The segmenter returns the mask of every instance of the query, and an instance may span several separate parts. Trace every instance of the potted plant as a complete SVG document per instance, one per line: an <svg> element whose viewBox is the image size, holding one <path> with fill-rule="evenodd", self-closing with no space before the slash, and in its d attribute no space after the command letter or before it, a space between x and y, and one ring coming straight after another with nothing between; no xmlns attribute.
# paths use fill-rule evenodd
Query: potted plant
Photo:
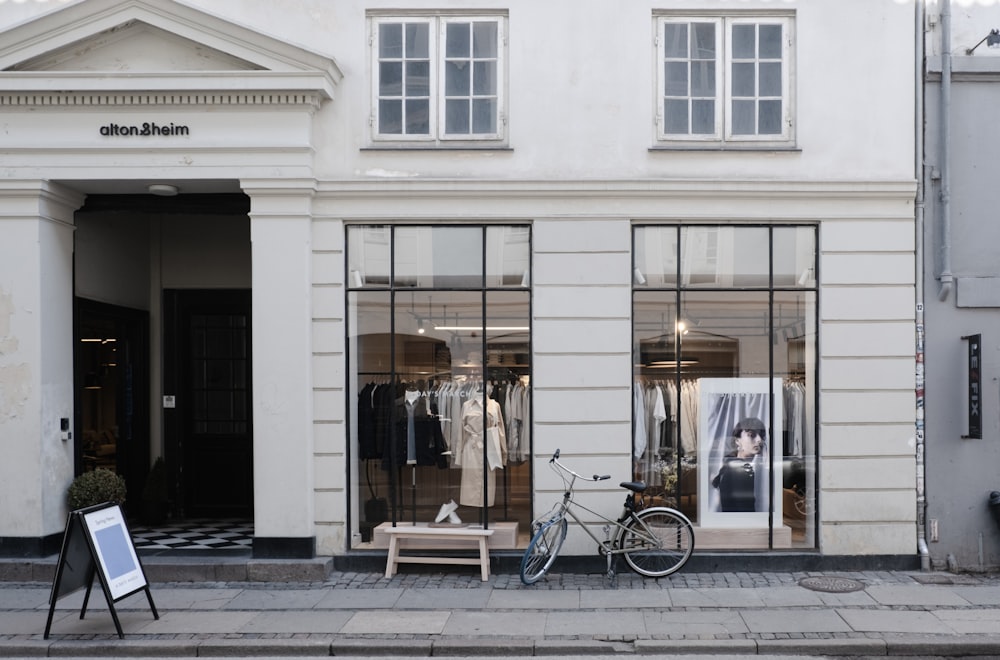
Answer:
<svg viewBox="0 0 1000 660"><path fill-rule="evenodd" d="M126 483L124 477L106 468L98 468L92 471L85 472L74 479L67 492L67 500L71 511L107 502L112 502L120 505L124 503L126 498Z"/></svg>
<svg viewBox="0 0 1000 660"><path fill-rule="evenodd" d="M142 493L143 515L144 523L152 525L161 524L167 517L168 507L167 478L165 462L162 457L157 457L146 478Z"/></svg>

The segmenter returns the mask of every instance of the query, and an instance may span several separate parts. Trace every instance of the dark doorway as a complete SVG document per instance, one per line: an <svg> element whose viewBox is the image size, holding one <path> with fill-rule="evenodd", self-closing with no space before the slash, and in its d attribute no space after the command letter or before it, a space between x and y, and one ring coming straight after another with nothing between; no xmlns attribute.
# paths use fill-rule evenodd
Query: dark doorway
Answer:
<svg viewBox="0 0 1000 660"><path fill-rule="evenodd" d="M165 444L178 491L176 516L183 518L218 517L253 518L251 386L250 290L164 290L165 395L174 397L164 410Z"/></svg>
<svg viewBox="0 0 1000 660"><path fill-rule="evenodd" d="M77 298L75 317L76 321L75 364L76 397L74 430L77 474L102 467L125 476L127 489L126 507L132 515L140 503L143 484L150 465L149 442L148 314L144 311Z"/></svg>

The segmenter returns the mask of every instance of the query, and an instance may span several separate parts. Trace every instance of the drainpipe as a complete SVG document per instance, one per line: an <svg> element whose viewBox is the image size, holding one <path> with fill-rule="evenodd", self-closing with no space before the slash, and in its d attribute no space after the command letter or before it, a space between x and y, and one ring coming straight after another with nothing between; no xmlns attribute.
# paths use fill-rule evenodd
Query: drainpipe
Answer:
<svg viewBox="0 0 1000 660"><path fill-rule="evenodd" d="M925 7L924 0L916 0L915 5L915 81L914 162L916 185L915 210L915 317L916 325L915 366L916 409L915 420L916 454L916 493L918 548L922 571L930 571L930 557L926 533L925 446L924 400L925 377L924 352L924 257L925 203L923 154L924 150L923 128L924 118L924 75Z"/></svg>
<svg viewBox="0 0 1000 660"><path fill-rule="evenodd" d="M951 0L942 0L940 17L942 60L940 90L940 130L939 159L941 214L940 250L941 266L939 299L942 303L947 300L951 291L954 279L951 270L950 232L951 228L950 199L950 111L952 62L951 57Z"/></svg>

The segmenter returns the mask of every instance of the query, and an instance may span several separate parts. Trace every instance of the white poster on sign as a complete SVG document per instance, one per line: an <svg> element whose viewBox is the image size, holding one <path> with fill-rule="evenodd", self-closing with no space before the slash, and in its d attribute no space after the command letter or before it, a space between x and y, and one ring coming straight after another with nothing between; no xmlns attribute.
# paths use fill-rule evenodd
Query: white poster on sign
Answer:
<svg viewBox="0 0 1000 660"><path fill-rule="evenodd" d="M98 569L106 579L112 599L117 600L145 587L146 581L121 511L120 507L116 505L83 514L85 523L98 559Z"/></svg>

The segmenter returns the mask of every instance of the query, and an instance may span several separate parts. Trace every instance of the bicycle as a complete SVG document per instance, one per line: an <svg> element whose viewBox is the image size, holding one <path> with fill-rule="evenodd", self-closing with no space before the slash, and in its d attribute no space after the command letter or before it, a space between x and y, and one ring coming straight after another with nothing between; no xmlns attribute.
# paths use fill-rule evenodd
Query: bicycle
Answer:
<svg viewBox="0 0 1000 660"><path fill-rule="evenodd" d="M560 452L558 448L549 461L550 468L561 477L564 487L563 499L549 512L532 523L532 538L522 558L520 569L521 581L527 585L533 584L546 575L560 551L568 530L567 516L573 519L598 545L598 554L607 558L607 575L610 582L615 580L614 558L621 555L634 571L646 577L663 577L680 570L690 558L694 548L694 531L690 521L682 512L666 507L642 507L641 497L646 488L644 482L623 482L619 485L628 491L622 513L617 520L610 519L575 501L573 488L577 479L597 482L610 479L610 475L582 476L559 462ZM586 511L604 521L605 540L600 540L577 515L576 508ZM616 532L612 540L612 528Z"/></svg>

